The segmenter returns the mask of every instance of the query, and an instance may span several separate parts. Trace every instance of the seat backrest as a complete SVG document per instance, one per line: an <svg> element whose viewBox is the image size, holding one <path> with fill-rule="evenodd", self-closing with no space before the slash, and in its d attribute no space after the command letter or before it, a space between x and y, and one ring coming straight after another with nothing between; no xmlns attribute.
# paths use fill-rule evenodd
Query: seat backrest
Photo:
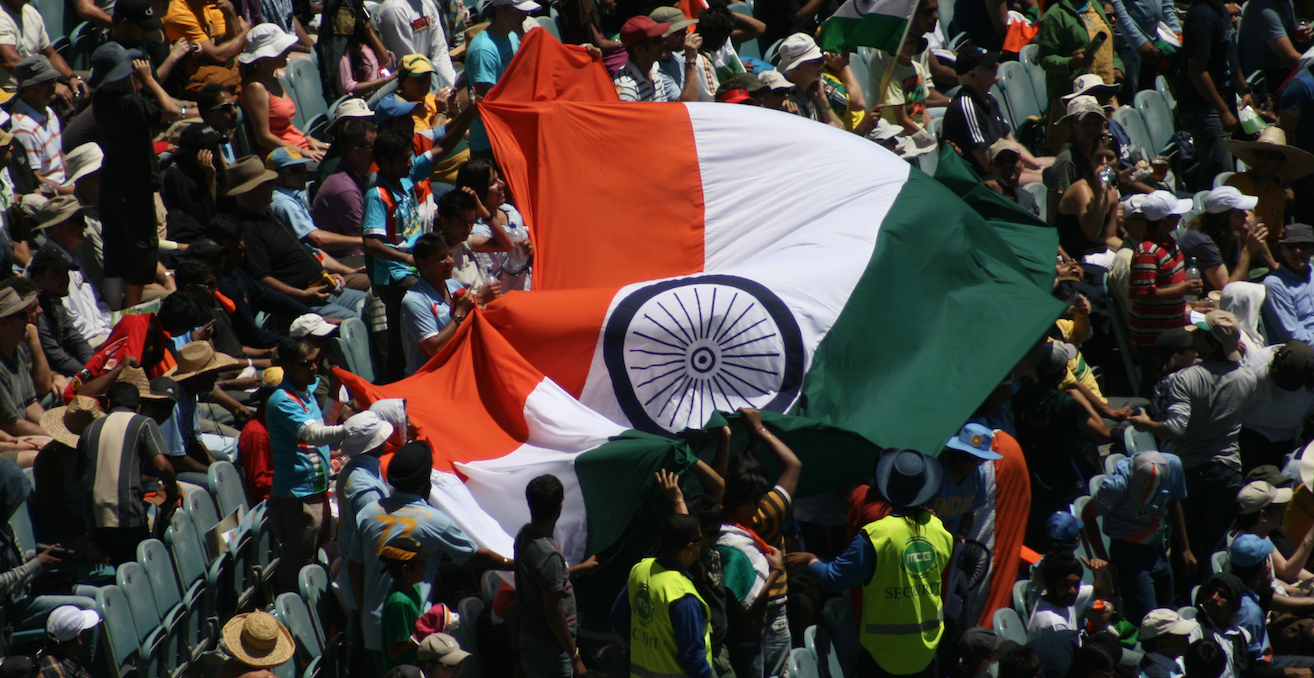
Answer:
<svg viewBox="0 0 1314 678"><path fill-rule="evenodd" d="M1040 219L1045 220L1047 217L1047 208L1049 196L1048 192L1044 184L1040 182L1033 182L1020 187L1024 190L1031 194L1037 204L1040 214Z"/></svg>
<svg viewBox="0 0 1314 678"><path fill-rule="evenodd" d="M791 658L796 664L799 678L819 678L817 663L815 656L805 648L798 648L792 651Z"/></svg>
<svg viewBox="0 0 1314 678"><path fill-rule="evenodd" d="M15 538L21 551L35 550L37 543L34 526L29 509L30 496L27 501L22 502L9 519L10 527L14 530Z"/></svg>
<svg viewBox="0 0 1314 678"><path fill-rule="evenodd" d="M1230 566L1229 555L1227 551L1219 551L1213 553L1211 557L1211 565L1215 574L1226 572L1230 571Z"/></svg>
<svg viewBox="0 0 1314 678"><path fill-rule="evenodd" d="M160 617L154 598L149 579L141 565L137 562L129 561L118 566L116 573L116 581L127 597L137 631L139 642L145 639L159 627Z"/></svg>
<svg viewBox="0 0 1314 678"><path fill-rule="evenodd" d="M173 516L165 534L166 542L170 545L176 567L181 580L188 586L205 577L207 569L207 560L204 554L204 550L198 540L194 525L190 517L185 512L177 511Z"/></svg>
<svg viewBox="0 0 1314 678"><path fill-rule="evenodd" d="M1026 579L1021 579L1015 582L1013 589L1013 603L1015 612L1018 614L1019 618L1025 620L1029 618L1031 606L1030 593L1030 580Z"/></svg>
<svg viewBox="0 0 1314 678"><path fill-rule="evenodd" d="M1008 103L1007 97L1005 97L998 83L991 86L990 93L996 100L999 104L1002 113L1005 119L1009 124L1014 132L1017 128L1017 124Z"/></svg>
<svg viewBox="0 0 1314 678"><path fill-rule="evenodd" d="M117 585L107 585L99 588L96 594L96 608L102 619L105 633L108 638L108 655L114 676L121 676L135 668L135 661L140 647L136 627L128 600L123 591Z"/></svg>
<svg viewBox="0 0 1314 678"><path fill-rule="evenodd" d="M209 489L218 501L220 514L226 516L240 506L244 513L248 511L250 506L241 476L234 465L230 462L224 461L217 461L211 464L207 472Z"/></svg>
<svg viewBox="0 0 1314 678"><path fill-rule="evenodd" d="M462 621L460 625L452 634L458 641L462 648L471 652L472 656L463 662L463 678L483 678L483 667L478 648L476 629L478 616L484 608L483 600L475 596L470 596L463 599L458 603L457 610Z"/></svg>
<svg viewBox="0 0 1314 678"><path fill-rule="evenodd" d="M1039 44L1028 44L1021 48L1018 54L1018 58L1019 62L1028 64L1039 65L1038 56Z"/></svg>
<svg viewBox="0 0 1314 678"><path fill-rule="evenodd" d="M286 72L297 95L298 115L303 121L308 121L320 115L327 113L328 103L325 99L322 82L318 69L313 61L309 59L299 59L289 62Z"/></svg>
<svg viewBox="0 0 1314 678"><path fill-rule="evenodd" d="M1166 78L1162 75L1157 75L1155 79L1155 88L1163 98L1170 111L1176 112L1177 104L1176 99Z"/></svg>
<svg viewBox="0 0 1314 678"><path fill-rule="evenodd" d="M1105 477L1105 474L1098 474L1090 478L1088 486L1089 493L1092 497L1097 493Z"/></svg>
<svg viewBox="0 0 1314 678"><path fill-rule="evenodd" d="M851 675L856 669L859 657L860 643L857 623L854 617L851 601L844 598L836 598L826 602L822 615L828 627L840 661L846 675Z"/></svg>
<svg viewBox="0 0 1314 678"><path fill-rule="evenodd" d="M554 19L550 17L537 17L537 23L551 34L555 38L560 42L560 31Z"/></svg>
<svg viewBox="0 0 1314 678"><path fill-rule="evenodd" d="M1172 138L1174 132L1171 114L1162 96L1156 90L1144 90L1137 93L1134 100L1137 110L1143 115L1153 148L1153 153L1157 155L1162 152Z"/></svg>
<svg viewBox="0 0 1314 678"><path fill-rule="evenodd" d="M193 488L186 491L183 499L184 509L191 518L196 529L202 540L207 533L217 525L220 519L213 499L207 491L199 488Z"/></svg>
<svg viewBox="0 0 1314 678"><path fill-rule="evenodd" d="M1145 125L1144 119L1140 113L1131 107L1123 107L1114 112L1114 120L1122 125L1133 145L1146 155L1155 155L1150 137Z"/></svg>
<svg viewBox="0 0 1314 678"><path fill-rule="evenodd" d="M1228 179L1236 173L1228 170L1215 175L1213 182L1213 188L1217 188L1223 186Z"/></svg>
<svg viewBox="0 0 1314 678"><path fill-rule="evenodd" d="M291 100L295 108L295 112L292 120L292 124L299 129L304 130L307 118L304 116L303 109L299 101L298 93L292 82L290 77L291 71L291 62L284 71L284 75L277 78L279 83L283 90L285 97Z"/></svg>
<svg viewBox="0 0 1314 678"><path fill-rule="evenodd" d="M275 614L289 630L296 642L298 655L306 662L322 653L322 648L306 605L298 593L286 592L278 596L275 602Z"/></svg>
<svg viewBox="0 0 1314 678"><path fill-rule="evenodd" d="M51 44L58 42L66 36L65 16L66 12L66 0L38 0L35 4L41 16Z"/></svg>
<svg viewBox="0 0 1314 678"><path fill-rule="evenodd" d="M374 376L372 360L370 354L368 329L362 321L356 318L352 318L343 321L339 327L339 333L338 338L343 341L343 352L350 351L351 355L351 362L354 366L353 373L369 381L373 381Z"/></svg>
<svg viewBox="0 0 1314 678"><path fill-rule="evenodd" d="M329 638L324 608L328 598L329 582L328 574L324 567L318 563L309 563L301 568L298 574L299 593L311 612L310 616L322 643L326 643Z"/></svg>
<svg viewBox="0 0 1314 678"><path fill-rule="evenodd" d="M1040 116L1042 108L1032 86L1032 82L1026 66L1022 62L1012 61L1001 64L999 70L1000 81L1003 85L1004 91L1015 119L1020 124L1030 116Z"/></svg>
<svg viewBox="0 0 1314 678"><path fill-rule="evenodd" d="M165 544L157 539L148 539L140 543L137 550L137 559L148 577L159 617L163 619L177 606L182 603L182 591L179 584L179 580Z"/></svg>
<svg viewBox="0 0 1314 678"><path fill-rule="evenodd" d="M1012 640L1020 644L1026 644L1027 640L1026 629L1019 616L1012 608L1005 607L996 610L992 618L993 629L1001 639Z"/></svg>
<svg viewBox="0 0 1314 678"><path fill-rule="evenodd" d="M1116 463L1126 458L1126 455L1114 453L1107 456L1104 461L1104 467L1106 475L1113 473L1116 467Z"/></svg>

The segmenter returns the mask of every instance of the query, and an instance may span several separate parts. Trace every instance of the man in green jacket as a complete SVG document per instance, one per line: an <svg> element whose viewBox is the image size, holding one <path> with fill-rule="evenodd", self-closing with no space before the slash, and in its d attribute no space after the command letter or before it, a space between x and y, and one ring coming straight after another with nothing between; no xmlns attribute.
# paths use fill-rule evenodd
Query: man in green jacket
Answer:
<svg viewBox="0 0 1314 678"><path fill-rule="evenodd" d="M1103 8L1102 0L1057 0L1050 5L1041 18L1037 38L1039 63L1046 74L1046 94L1050 101L1050 116L1046 139L1051 151L1058 149L1067 138L1067 126L1054 124L1067 113L1060 97L1071 93L1071 83L1076 76L1089 72L1100 75L1107 85L1121 82L1123 75L1123 65L1113 46L1114 30ZM1102 43L1092 54L1087 54L1087 48L1099 33L1106 34ZM1114 108L1118 105L1115 98L1109 102Z"/></svg>

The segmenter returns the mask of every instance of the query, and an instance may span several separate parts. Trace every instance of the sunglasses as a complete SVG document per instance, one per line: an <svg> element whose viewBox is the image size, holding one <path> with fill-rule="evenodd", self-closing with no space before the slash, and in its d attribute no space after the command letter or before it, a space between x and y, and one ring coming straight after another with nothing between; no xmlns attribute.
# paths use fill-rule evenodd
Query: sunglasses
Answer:
<svg viewBox="0 0 1314 678"><path fill-rule="evenodd" d="M1281 243L1282 247L1298 251L1305 251L1314 250L1314 243L1305 243Z"/></svg>
<svg viewBox="0 0 1314 678"><path fill-rule="evenodd" d="M219 104L208 109L211 111L219 111L225 113L231 113L236 110L236 104L232 102Z"/></svg>

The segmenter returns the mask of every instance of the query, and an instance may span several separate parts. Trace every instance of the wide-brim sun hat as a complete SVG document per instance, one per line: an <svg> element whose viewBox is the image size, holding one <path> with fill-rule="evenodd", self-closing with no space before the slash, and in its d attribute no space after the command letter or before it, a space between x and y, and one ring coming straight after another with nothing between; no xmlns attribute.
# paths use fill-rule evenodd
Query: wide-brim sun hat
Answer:
<svg viewBox="0 0 1314 678"><path fill-rule="evenodd" d="M215 351L209 342L191 342L178 351L177 365L171 368L163 375L172 378L177 383L199 374L229 369L241 365L240 361L226 354Z"/></svg>
<svg viewBox="0 0 1314 678"><path fill-rule="evenodd" d="M95 399L85 396L77 396L67 405L47 410L41 418L40 426L57 441L71 448L76 448L82 432L95 420L106 416Z"/></svg>
<svg viewBox="0 0 1314 678"><path fill-rule="evenodd" d="M1275 175L1279 178L1294 180L1314 174L1314 155L1302 149L1287 144L1285 132L1277 126L1270 126L1261 131L1256 141L1242 141L1226 139L1223 142L1228 151L1235 157L1250 166L1255 164L1255 151L1279 153L1285 157L1284 168Z"/></svg>
<svg viewBox="0 0 1314 678"><path fill-rule="evenodd" d="M875 481L877 488L886 499L897 508L910 508L924 505L937 495L941 486L941 465L918 451L909 449L900 449L885 454L877 463L875 473Z"/></svg>
<svg viewBox="0 0 1314 678"><path fill-rule="evenodd" d="M295 653L295 643L289 630L272 616L261 611L235 615L223 628L223 636L228 653L234 658L246 665L255 668L271 668L286 663Z"/></svg>
<svg viewBox="0 0 1314 678"><path fill-rule="evenodd" d="M254 27L248 32L246 45L237 58L238 62L244 64L250 64L260 59L278 57L287 51L298 42L297 37L289 34L275 24L269 23L263 23Z"/></svg>

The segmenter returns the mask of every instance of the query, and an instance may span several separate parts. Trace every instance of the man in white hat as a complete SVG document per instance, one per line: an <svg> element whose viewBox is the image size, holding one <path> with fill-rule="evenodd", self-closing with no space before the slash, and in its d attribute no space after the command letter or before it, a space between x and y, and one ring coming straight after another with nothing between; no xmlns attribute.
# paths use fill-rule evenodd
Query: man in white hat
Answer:
<svg viewBox="0 0 1314 678"><path fill-rule="evenodd" d="M88 262L84 276L97 285L103 285L103 245L102 228L97 209L100 198L100 172L104 155L98 143L84 143L66 154L67 176L64 187L73 187L73 195L84 206L83 218L87 225L87 242L76 252L83 261Z"/></svg>
<svg viewBox="0 0 1314 678"><path fill-rule="evenodd" d="M423 671L425 678L454 678L460 675L460 664L472 654L462 649L456 639L445 633L432 633L421 641L417 653L417 666Z"/></svg>
<svg viewBox="0 0 1314 678"><path fill-rule="evenodd" d="M95 610L84 610L72 605L64 605L53 610L47 620L46 632L49 643L37 662L41 678L91 678L91 675L79 660L84 645L91 644L94 648L94 631L102 619Z"/></svg>
<svg viewBox="0 0 1314 678"><path fill-rule="evenodd" d="M789 94L789 99L795 106L801 116L842 129L843 124L830 106L821 76L824 65L824 55L813 39L805 33L794 33L783 41L778 50L779 60L778 69L795 87Z"/></svg>
<svg viewBox="0 0 1314 678"><path fill-rule="evenodd" d="M1128 293L1130 300L1129 335L1142 370L1140 392L1148 393L1158 379L1162 363L1154 348L1155 339L1164 331L1185 324L1185 294L1199 295L1204 287L1200 280L1186 280L1184 258L1172 234L1180 220L1180 216L1190 209L1191 201L1178 199L1168 191L1157 191L1140 198L1132 214L1124 216L1125 221L1138 221L1128 232L1138 231L1142 234L1134 250Z"/></svg>
<svg viewBox="0 0 1314 678"><path fill-rule="evenodd" d="M1046 217L1050 224L1054 222L1060 200L1068 187L1087 174L1090 163L1090 156L1097 140L1108 132L1108 122L1103 108L1093 95L1085 94L1066 98L1067 113L1059 120L1059 124L1066 124L1069 129L1069 137L1057 154L1051 168L1044 173L1045 185L1049 193L1049 213Z"/></svg>
<svg viewBox="0 0 1314 678"><path fill-rule="evenodd" d="M1314 288L1311 282L1310 254L1314 254L1314 228L1304 224L1290 224L1285 227L1283 235L1279 241L1277 254L1281 267L1263 280L1267 293L1263 308L1263 314L1270 341L1277 343L1295 339L1314 345L1314 302L1309 301Z"/></svg>
<svg viewBox="0 0 1314 678"><path fill-rule="evenodd" d="M1035 197L1028 191L1020 190L1019 181L1023 171L1022 154L1026 151L1021 145L1011 139L1003 138L991 145L987 152L990 176L985 182L986 186L998 192L1038 219L1045 219L1047 215L1042 215Z"/></svg>
<svg viewBox="0 0 1314 678"><path fill-rule="evenodd" d="M1176 610L1160 608L1149 611L1141 621L1139 639L1145 654L1140 664L1142 674L1147 678L1181 678L1185 671L1179 661L1191 642L1191 636L1199 626L1195 619L1182 619Z"/></svg>
<svg viewBox="0 0 1314 678"><path fill-rule="evenodd" d="M339 472L336 491L340 516L337 538L340 553L355 553L358 548L354 543L357 532L356 515L360 510L389 495L389 488L382 478L380 458L393 431L393 426L371 411L356 413L345 422L345 436L340 449L349 459ZM365 577L363 563L350 561L339 572L338 581L349 611L356 611L355 586L362 585Z"/></svg>

